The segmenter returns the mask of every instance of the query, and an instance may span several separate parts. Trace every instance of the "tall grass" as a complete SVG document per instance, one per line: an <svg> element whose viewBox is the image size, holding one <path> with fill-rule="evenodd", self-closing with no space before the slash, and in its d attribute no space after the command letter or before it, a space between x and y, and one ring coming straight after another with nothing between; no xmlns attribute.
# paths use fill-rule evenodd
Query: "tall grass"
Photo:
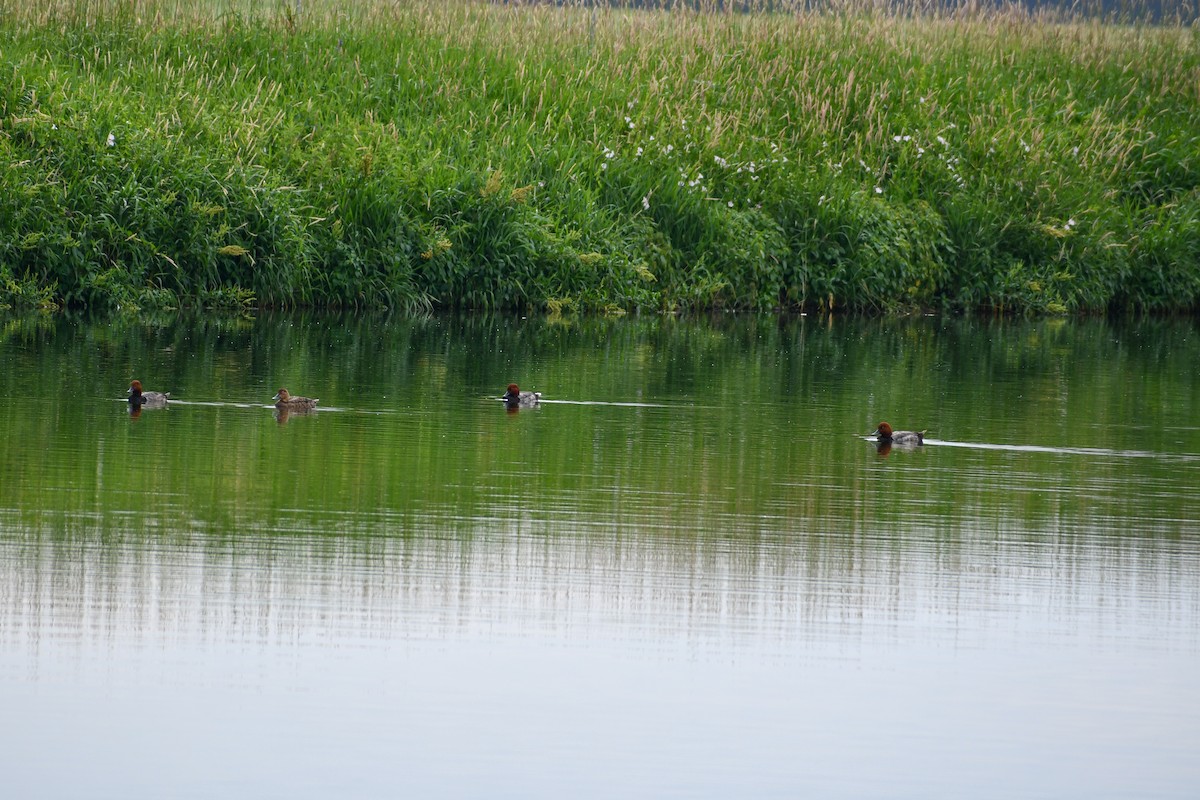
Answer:
<svg viewBox="0 0 1200 800"><path fill-rule="evenodd" d="M1053 21L1016 12L898 13L870 9L742 14L458 2L179 0L0 0L0 222L0 303L153 308L192 303L310 306L634 309L822 307L889 310L919 307L1010 310L1197 309L1200 292L1200 39L1197 29Z"/></svg>

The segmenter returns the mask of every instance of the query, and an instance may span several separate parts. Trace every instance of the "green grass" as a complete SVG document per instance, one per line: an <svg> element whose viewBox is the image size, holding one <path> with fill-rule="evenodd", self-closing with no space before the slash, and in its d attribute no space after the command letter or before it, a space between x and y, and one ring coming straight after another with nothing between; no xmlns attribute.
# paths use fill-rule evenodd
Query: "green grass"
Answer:
<svg viewBox="0 0 1200 800"><path fill-rule="evenodd" d="M1111 309L1196 310L1200 294L1200 29L1057 22L1010 13L918 16L858 12L743 15L438 2L116 2L0 0L0 219L0 305L160 309L183 305L514 308L595 310L808 307L869 310L941 309L1061 312Z"/></svg>

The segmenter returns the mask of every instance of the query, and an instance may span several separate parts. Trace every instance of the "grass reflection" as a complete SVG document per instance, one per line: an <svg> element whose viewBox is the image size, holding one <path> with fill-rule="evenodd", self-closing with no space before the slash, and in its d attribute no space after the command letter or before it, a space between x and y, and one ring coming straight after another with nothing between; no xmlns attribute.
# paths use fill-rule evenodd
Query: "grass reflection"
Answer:
<svg viewBox="0 0 1200 800"><path fill-rule="evenodd" d="M1200 508L1194 481L1200 434L1194 425L1200 340L1194 322L899 320L751 317L543 320L495 316L393 318L303 314L226 320L177 316L152 325L55 319L5 328L0 379L0 506L28 514L146 517L163 529L200 529L224 536L280 530L277 521L295 513L330 519L331 534L350 529L364 535L473 535L482 526L532 525L547 533L667 531L705 541L715 537L922 529L1182 531ZM882 458L861 438L881 419L929 430L930 441L975 447L932 447ZM119 397L134 376L174 393L171 408L131 419ZM283 383L322 398L322 412L302 419L276 419L268 400ZM511 379L545 392L545 408L509 416L494 398ZM408 521L374 528L377 513ZM1164 486L1150 501L1136 488Z"/></svg>

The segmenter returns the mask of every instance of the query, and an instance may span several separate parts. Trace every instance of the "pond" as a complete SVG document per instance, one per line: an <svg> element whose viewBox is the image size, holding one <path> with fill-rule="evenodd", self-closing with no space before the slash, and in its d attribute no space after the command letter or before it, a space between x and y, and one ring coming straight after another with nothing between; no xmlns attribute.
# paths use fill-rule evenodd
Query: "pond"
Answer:
<svg viewBox="0 0 1200 800"><path fill-rule="evenodd" d="M179 316L152 321L8 320L0 327L0 771L14 798L580 797L1191 798L1200 778L1200 327L1195 320L1002 320L755 317L588 319L497 317L362 318L346 315L265 315L249 320ZM928 432L923 448L879 448L865 437L880 421ZM168 407L131 414L123 398L131 378L173 397ZM321 399L316 414L277 416L270 402L278 388ZM509 411L498 398L510 381L544 394L540 407Z"/></svg>

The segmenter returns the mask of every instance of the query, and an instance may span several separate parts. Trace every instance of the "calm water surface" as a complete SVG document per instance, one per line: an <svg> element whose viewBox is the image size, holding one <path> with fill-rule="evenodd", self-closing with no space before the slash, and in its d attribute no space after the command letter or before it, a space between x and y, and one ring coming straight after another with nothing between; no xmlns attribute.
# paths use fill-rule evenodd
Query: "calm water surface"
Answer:
<svg viewBox="0 0 1200 800"><path fill-rule="evenodd" d="M1115 322L765 319L571 321L509 318L368 319L299 315L245 320L165 319L160 324L0 321L0 757L5 798L575 797L1195 798L1200 781L1200 329L1194 321ZM881 452L863 437L880 421L930 430L925 448ZM321 399L320 413L277 420L268 401L280 386ZM121 399L131 377L178 400L131 417ZM510 413L495 399L510 380L546 394L542 408Z"/></svg>

